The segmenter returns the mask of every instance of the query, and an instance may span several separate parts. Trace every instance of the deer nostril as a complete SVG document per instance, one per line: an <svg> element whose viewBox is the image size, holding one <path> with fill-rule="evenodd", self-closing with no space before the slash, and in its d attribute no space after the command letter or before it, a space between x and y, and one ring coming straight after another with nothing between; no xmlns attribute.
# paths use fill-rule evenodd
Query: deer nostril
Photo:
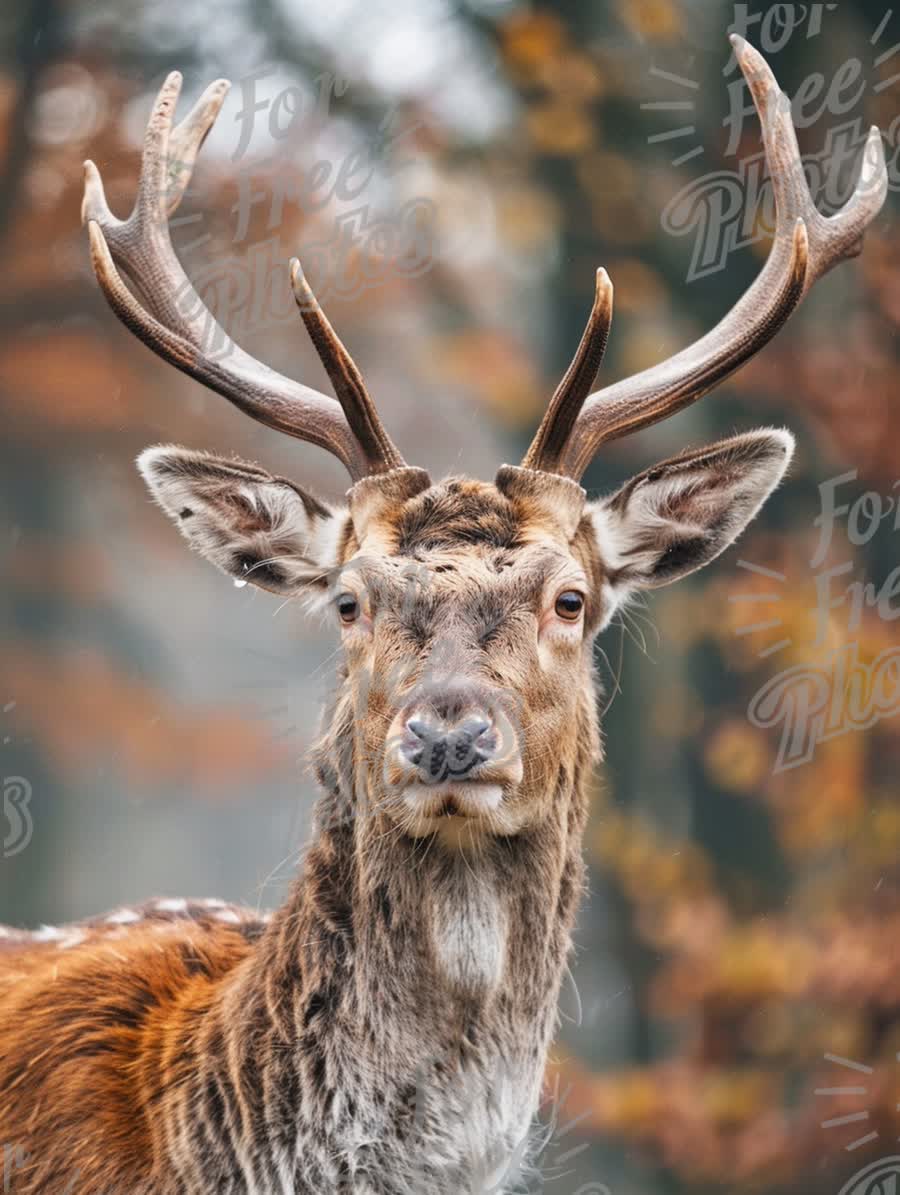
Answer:
<svg viewBox="0 0 900 1195"><path fill-rule="evenodd" d="M490 730L490 724L485 718L477 717L466 721L460 729L460 733L467 735L473 744L478 743L481 738Z"/></svg>
<svg viewBox="0 0 900 1195"><path fill-rule="evenodd" d="M424 741L431 737L432 733L430 728L421 719L409 719L406 724L406 729L419 740Z"/></svg>
<svg viewBox="0 0 900 1195"><path fill-rule="evenodd" d="M401 747L403 753L412 765L416 767L430 780L438 778L445 769L446 763L447 746L445 732L439 727L417 718L410 718L406 724L407 734Z"/></svg>

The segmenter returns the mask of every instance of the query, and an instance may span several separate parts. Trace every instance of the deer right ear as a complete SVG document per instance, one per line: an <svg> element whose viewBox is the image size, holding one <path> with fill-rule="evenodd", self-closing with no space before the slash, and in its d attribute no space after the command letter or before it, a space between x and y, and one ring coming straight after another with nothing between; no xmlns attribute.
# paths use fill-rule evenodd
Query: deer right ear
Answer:
<svg viewBox="0 0 900 1195"><path fill-rule="evenodd" d="M329 574L339 563L340 550L351 528L347 511L330 509L292 483L245 461L220 457L175 446L163 446L146 449L137 460L138 467L155 500L172 519L192 547L235 580L250 583L288 597L314 586L325 587Z"/></svg>
<svg viewBox="0 0 900 1195"><path fill-rule="evenodd" d="M783 429L758 429L669 459L636 476L616 493L591 505L590 510L601 556L606 567L611 596L616 604L635 591L663 586L704 566L726 549L746 527L785 474L794 450L794 438Z"/></svg>

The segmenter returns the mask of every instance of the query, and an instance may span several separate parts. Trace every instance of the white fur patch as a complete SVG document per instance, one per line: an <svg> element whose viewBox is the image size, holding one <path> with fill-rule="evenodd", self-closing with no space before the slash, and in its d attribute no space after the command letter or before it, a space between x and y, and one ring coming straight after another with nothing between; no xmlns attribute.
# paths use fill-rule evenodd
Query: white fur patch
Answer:
<svg viewBox="0 0 900 1195"><path fill-rule="evenodd" d="M73 929L66 934L59 942L59 949L66 950L79 945L87 939L87 932L82 929Z"/></svg>
<svg viewBox="0 0 900 1195"><path fill-rule="evenodd" d="M502 979L506 956L508 926L506 913L495 890L490 885L479 883L463 866L463 871L443 890L434 894L432 910L432 937L436 958L448 981L461 991L479 993L496 989Z"/></svg>
<svg viewBox="0 0 900 1195"><path fill-rule="evenodd" d="M61 940L65 935L62 929L55 927L44 925L34 932L32 936L34 941L40 942L57 941Z"/></svg>
<svg viewBox="0 0 900 1195"><path fill-rule="evenodd" d="M309 537L306 545L305 554L309 559L318 563L328 570L337 566L340 545L345 531L347 513L340 509L329 508L330 518L313 520L309 524Z"/></svg>
<svg viewBox="0 0 900 1195"><path fill-rule="evenodd" d="M134 910L125 908L108 915L105 919L108 924L129 924L142 920L141 915Z"/></svg>
<svg viewBox="0 0 900 1195"><path fill-rule="evenodd" d="M225 908L213 914L216 920L224 923L235 924L239 924L241 919L233 910Z"/></svg>

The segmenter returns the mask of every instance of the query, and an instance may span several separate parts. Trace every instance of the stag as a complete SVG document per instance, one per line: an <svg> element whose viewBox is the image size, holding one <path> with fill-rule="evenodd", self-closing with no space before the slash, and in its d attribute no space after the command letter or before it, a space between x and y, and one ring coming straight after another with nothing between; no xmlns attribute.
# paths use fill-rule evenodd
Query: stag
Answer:
<svg viewBox="0 0 900 1195"><path fill-rule="evenodd" d="M285 905L266 918L219 901L159 900L58 929L3 931L0 979L0 1124L17 1152L13 1188L29 1193L319 1195L323 1192L458 1194L519 1189L584 878L582 847L589 776L601 752L591 655L594 639L631 595L673 582L715 559L750 522L789 466L794 438L784 429L751 430L654 464L609 496L589 501L579 479L600 448L693 404L772 339L819 277L860 250L864 232L883 204L887 176L878 129L871 130L857 187L843 211L825 219L809 196L788 106L762 56L737 36L734 48L758 110L778 216L770 254L754 284L712 332L663 363L592 394L611 324L613 287L602 269L585 334L520 466L502 466L491 484L458 476L437 482L406 462L383 426L358 370L317 303L295 259L290 274L299 311L335 390L338 401L272 371L232 344L228 354L207 351L214 322L172 251L168 227L228 86L214 82L183 122L172 128L181 77L168 76L149 119L135 208L124 222L111 215L96 167L87 162L84 213L96 278L116 316L157 354L264 424L327 449L346 466L352 482L344 504L330 505L258 465L171 445L147 449L137 464L153 496L193 548L228 575L279 595L307 598L327 612L342 640L344 664L312 758L322 790L315 833Z"/></svg>

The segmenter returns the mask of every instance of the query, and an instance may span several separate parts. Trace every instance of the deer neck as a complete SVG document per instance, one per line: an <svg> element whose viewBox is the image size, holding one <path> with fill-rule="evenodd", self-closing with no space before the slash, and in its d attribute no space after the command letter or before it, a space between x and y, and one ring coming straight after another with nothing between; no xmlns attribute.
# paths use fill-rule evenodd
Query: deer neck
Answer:
<svg viewBox="0 0 900 1195"><path fill-rule="evenodd" d="M523 1148L539 1102L545 1060L556 1023L556 1005L582 883L581 837L585 814L584 783L591 752L580 750L576 767L560 770L547 816L539 825L515 837L489 840L477 851L451 851L437 842L414 841L365 812L347 781L353 766L330 753L318 759L318 772L327 792L319 808L319 829L287 903L276 915L262 946L263 983L279 995L285 1035L300 1053L313 1049L325 1069L341 1075L339 1094L330 1079L331 1101L350 1098L359 1116L363 1107L393 1127L407 1119L413 1136L418 1119L430 1126L431 1156L445 1156L444 1174L460 1168L447 1190L466 1190L478 1165L483 1179Z"/></svg>

